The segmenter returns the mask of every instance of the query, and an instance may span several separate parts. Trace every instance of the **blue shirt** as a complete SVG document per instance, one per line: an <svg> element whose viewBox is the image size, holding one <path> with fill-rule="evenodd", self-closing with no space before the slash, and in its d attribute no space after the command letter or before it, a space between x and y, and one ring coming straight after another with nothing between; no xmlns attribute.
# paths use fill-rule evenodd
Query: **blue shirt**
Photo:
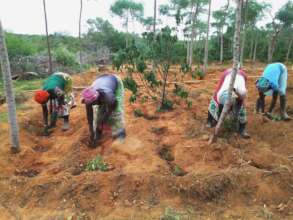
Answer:
<svg viewBox="0 0 293 220"><path fill-rule="evenodd" d="M280 95L284 95L286 94L287 82L288 75L286 67L281 63L271 63L273 64L269 64L265 69L263 73L263 77L267 79L270 83L271 87L272 90L280 93Z"/></svg>

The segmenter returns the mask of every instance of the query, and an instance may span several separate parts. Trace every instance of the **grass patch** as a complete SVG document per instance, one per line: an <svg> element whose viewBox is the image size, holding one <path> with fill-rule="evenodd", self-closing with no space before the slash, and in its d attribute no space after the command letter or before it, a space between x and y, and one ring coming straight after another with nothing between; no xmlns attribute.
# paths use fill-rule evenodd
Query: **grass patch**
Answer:
<svg viewBox="0 0 293 220"><path fill-rule="evenodd" d="M183 220L184 215L181 213L180 213L174 209L168 207L168 208L165 209L165 213L164 214L160 219L161 220Z"/></svg>
<svg viewBox="0 0 293 220"><path fill-rule="evenodd" d="M35 79L33 80L21 80L13 81L13 85L15 93L16 94L26 91L35 90L40 89L44 81L44 79ZM3 81L0 81L0 95L4 95L4 85Z"/></svg>
<svg viewBox="0 0 293 220"><path fill-rule="evenodd" d="M0 122L7 122L8 120L8 113L6 112L0 112Z"/></svg>
<svg viewBox="0 0 293 220"><path fill-rule="evenodd" d="M134 112L135 117L143 117L144 116L143 112L139 109L135 109Z"/></svg>
<svg viewBox="0 0 293 220"><path fill-rule="evenodd" d="M97 157L96 155L96 158L88 162L85 169L87 171L96 171L98 170L104 172L109 171L109 165L103 161L102 157L98 155Z"/></svg>

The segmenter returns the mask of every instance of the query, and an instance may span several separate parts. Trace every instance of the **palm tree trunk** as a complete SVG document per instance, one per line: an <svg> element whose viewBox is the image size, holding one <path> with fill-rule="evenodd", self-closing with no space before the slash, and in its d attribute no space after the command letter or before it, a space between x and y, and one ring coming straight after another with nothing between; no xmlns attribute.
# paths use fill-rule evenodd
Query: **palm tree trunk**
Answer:
<svg viewBox="0 0 293 220"><path fill-rule="evenodd" d="M216 139L226 116L231 105L232 90L234 86L235 78L236 80L236 75L239 70L239 66L240 60L239 61L240 55L240 48L241 28L241 4L243 0L236 0L237 5L236 12L236 22L235 27L234 42L233 63L233 70L231 80L229 85L228 94L228 101L226 102L218 122L214 131L214 134L210 140L210 143L213 143Z"/></svg>
<svg viewBox="0 0 293 220"><path fill-rule="evenodd" d="M206 36L205 45L204 63L204 73L206 73L208 65L208 53L209 47L208 49L209 43L208 45L209 41L209 37L210 23L211 6L211 4L212 0L209 0L209 4L208 19L208 24Z"/></svg>
<svg viewBox="0 0 293 220"><path fill-rule="evenodd" d="M82 63L83 65L82 56L82 46L81 31L81 26L82 16L83 4L83 0L80 0L80 7L79 22L79 50L80 66L80 70L82 73Z"/></svg>
<svg viewBox="0 0 293 220"><path fill-rule="evenodd" d="M44 15L45 19L46 35L47 39L47 43L48 53L49 59L48 63L49 67L49 73L51 74L53 73L52 60L51 52L50 43L49 35L48 30L47 14L46 9L46 0L43 0Z"/></svg>
<svg viewBox="0 0 293 220"><path fill-rule="evenodd" d="M1 66L3 74L3 78L5 90L6 100L8 107L8 116L10 128L11 148L12 153L16 153L20 151L19 134L19 130L17 120L16 110L15 99L12 82L10 66L7 50L5 42L4 32L3 30L1 20L0 23L0 58Z"/></svg>

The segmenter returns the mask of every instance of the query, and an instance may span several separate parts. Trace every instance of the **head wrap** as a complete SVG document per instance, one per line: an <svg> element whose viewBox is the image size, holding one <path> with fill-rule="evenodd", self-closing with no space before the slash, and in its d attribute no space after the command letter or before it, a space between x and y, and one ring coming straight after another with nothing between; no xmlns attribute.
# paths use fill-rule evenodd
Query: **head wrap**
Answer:
<svg viewBox="0 0 293 220"><path fill-rule="evenodd" d="M88 88L87 88L83 90L81 95L83 100L85 104L90 104L95 101L98 97L99 95L98 90L97 92L94 88L90 87Z"/></svg>
<svg viewBox="0 0 293 220"><path fill-rule="evenodd" d="M54 91L58 98L59 97L61 96L64 95L64 91L58 87L57 86L54 90Z"/></svg>
<svg viewBox="0 0 293 220"><path fill-rule="evenodd" d="M35 96L34 97L35 101L39 103L40 104L44 104L48 101L49 97L50 96L48 92L44 90L39 90L35 92Z"/></svg>
<svg viewBox="0 0 293 220"><path fill-rule="evenodd" d="M258 81L257 79L256 85L258 89L262 92L267 92L270 88L271 87L270 84L269 80L265 79L267 78L261 77Z"/></svg>

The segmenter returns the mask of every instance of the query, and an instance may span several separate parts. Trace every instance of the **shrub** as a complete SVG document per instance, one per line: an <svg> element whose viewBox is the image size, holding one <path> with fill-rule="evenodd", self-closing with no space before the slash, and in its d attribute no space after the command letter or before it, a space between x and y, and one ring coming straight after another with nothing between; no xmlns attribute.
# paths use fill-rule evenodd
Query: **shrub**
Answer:
<svg viewBox="0 0 293 220"><path fill-rule="evenodd" d="M152 71L148 72L147 71L144 75L145 80L149 83L152 88L156 87L160 85L160 83L156 78L156 76L154 72Z"/></svg>
<svg viewBox="0 0 293 220"><path fill-rule="evenodd" d="M173 102L171 100L165 99L163 103L162 104L162 105L160 109L162 111L166 111L174 109L173 108Z"/></svg>
<svg viewBox="0 0 293 220"><path fill-rule="evenodd" d="M142 111L139 109L135 109L134 112L135 117L142 117L144 115Z"/></svg>
<svg viewBox="0 0 293 220"><path fill-rule="evenodd" d="M175 85L175 89L173 91L175 95L180 97L184 99L187 99L189 94L187 93L189 92L185 91L183 87L176 84Z"/></svg>
<svg viewBox="0 0 293 220"><path fill-rule="evenodd" d="M88 162L85 169L87 171L94 171L99 170L105 172L109 170L108 164L107 164L103 161L102 157L98 155L96 158Z"/></svg>
<svg viewBox="0 0 293 220"><path fill-rule="evenodd" d="M146 64L142 58L139 58L136 63L136 67L138 72L143 73L144 73L145 69L146 71L147 65Z"/></svg>
<svg viewBox="0 0 293 220"><path fill-rule="evenodd" d="M123 81L124 87L131 91L135 96L137 93L137 86L138 88L137 84L134 79L130 77L126 77Z"/></svg>
<svg viewBox="0 0 293 220"><path fill-rule="evenodd" d="M74 54L70 52L70 51L63 47L60 47L55 51L54 56L55 58L57 63L61 64L65 66L70 67L76 65L77 62L76 62Z"/></svg>

